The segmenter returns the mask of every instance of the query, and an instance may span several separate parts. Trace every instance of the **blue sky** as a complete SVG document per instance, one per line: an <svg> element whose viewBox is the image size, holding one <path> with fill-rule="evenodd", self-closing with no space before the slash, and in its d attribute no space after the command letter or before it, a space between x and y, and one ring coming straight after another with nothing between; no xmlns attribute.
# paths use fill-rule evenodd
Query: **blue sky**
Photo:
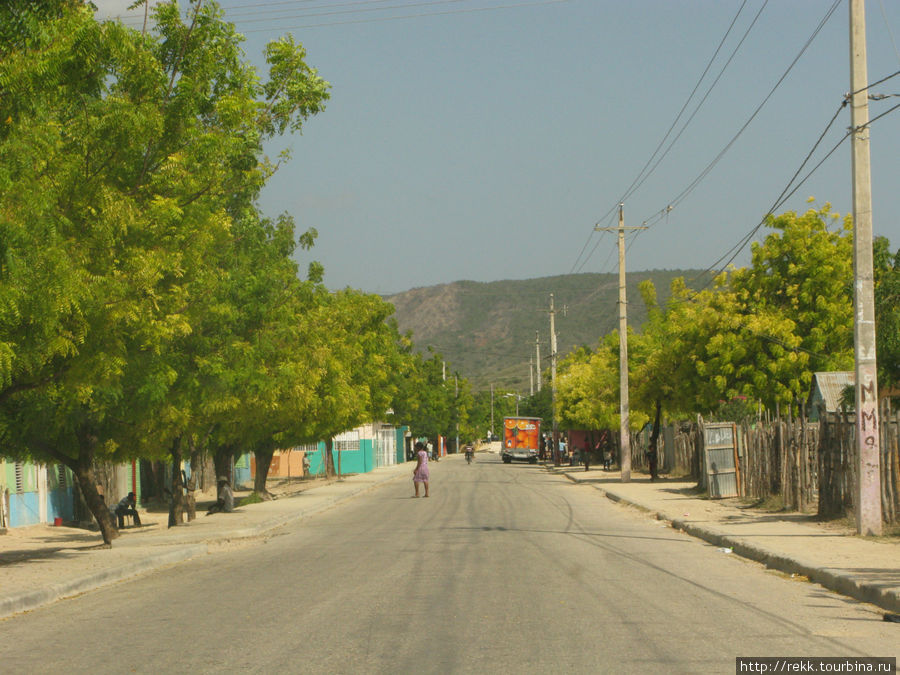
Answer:
<svg viewBox="0 0 900 675"><path fill-rule="evenodd" d="M527 0L333 0L220 0L228 17L246 37L247 57L261 68L263 44L289 30L307 49L309 62L333 87L327 109L270 151L291 147L293 158L267 186L261 206L270 215L290 211L300 228L315 227L320 235L313 251L301 255L301 266L314 259L325 265L327 285L387 293L463 279L481 281L543 277L578 272L615 272L615 236L594 232L595 225L615 226L615 207L625 194L625 225L652 224L649 230L629 239L628 270L710 267L751 231L774 204L838 110L849 85L848 5L842 0L796 64L788 70L834 4L833 0L586 0L531 2ZM871 128L874 230L900 248L900 109L873 123ZM830 203L841 215L851 212L850 147L847 140L776 213ZM867 0L868 69L870 82L900 71L900 1ZM851 122L845 107L813 156L809 169L836 145ZM663 149L681 134L636 190L629 189L675 122ZM104 14L127 13L128 0L94 0ZM872 89L877 94L900 95L900 76ZM870 103L872 119L900 102L897 97ZM730 148L692 189L693 184L731 142ZM771 93L770 98L734 142L735 136ZM749 261L748 246L734 259L737 265ZM701 77L721 42L722 48L702 81Z"/></svg>

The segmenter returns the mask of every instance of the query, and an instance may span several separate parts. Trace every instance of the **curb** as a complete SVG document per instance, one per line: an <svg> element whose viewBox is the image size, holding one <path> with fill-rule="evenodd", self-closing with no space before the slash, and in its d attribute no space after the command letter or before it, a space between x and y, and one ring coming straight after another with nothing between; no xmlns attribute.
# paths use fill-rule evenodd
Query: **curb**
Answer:
<svg viewBox="0 0 900 675"><path fill-rule="evenodd" d="M37 609L45 605L111 584L133 576L186 560L207 552L207 546L203 544L186 545L137 561L108 568L86 576L51 585L44 589L11 595L0 599L0 619L4 619L12 615Z"/></svg>
<svg viewBox="0 0 900 675"><path fill-rule="evenodd" d="M343 494L324 499L320 504L288 514L275 517L258 525L233 530L203 539L200 543L168 544L166 550L132 562L112 566L88 575L49 586L43 589L0 597L0 621L19 613L31 611L52 603L106 586L122 580L159 569L166 566L185 561L197 556L209 553L210 546L230 541L257 537L285 525L320 513L344 501L396 479L400 478L402 474L396 474L356 487Z"/></svg>
<svg viewBox="0 0 900 675"><path fill-rule="evenodd" d="M891 612L900 612L900 591L882 588L875 584L860 582L849 575L837 570L819 567L814 564L789 557L746 542L741 539L719 533L707 528L691 524L678 518L671 518L663 514L599 486L592 485L610 500L651 513L659 520L667 522L673 528L717 546L731 548L735 554L762 564L768 568L789 574L801 575L831 591L874 605ZM574 482L578 482L569 477Z"/></svg>

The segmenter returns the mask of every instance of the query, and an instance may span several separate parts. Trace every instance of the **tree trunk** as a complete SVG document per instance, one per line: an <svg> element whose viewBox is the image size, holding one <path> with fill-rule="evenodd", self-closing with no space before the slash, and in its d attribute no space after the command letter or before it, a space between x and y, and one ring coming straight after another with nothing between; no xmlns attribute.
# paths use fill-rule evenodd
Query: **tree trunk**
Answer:
<svg viewBox="0 0 900 675"><path fill-rule="evenodd" d="M234 482L232 474L232 461L234 454L234 445L223 445L217 447L213 454L213 459L216 476L216 481L218 484L220 476L226 478L233 489L234 487Z"/></svg>
<svg viewBox="0 0 900 675"><path fill-rule="evenodd" d="M648 460L651 480L656 480L658 477L658 441L660 433L661 417L661 400L656 400L655 405L655 417L650 438L649 445Z"/></svg>
<svg viewBox="0 0 900 675"><path fill-rule="evenodd" d="M96 520L102 536L105 546L110 547L113 539L117 538L119 534L108 506L98 490L93 468L94 450L93 446L96 441L87 431L79 430L76 434L78 445L78 456L74 459L65 455L61 455L54 453L56 457L72 470L77 480L86 505Z"/></svg>
<svg viewBox="0 0 900 675"><path fill-rule="evenodd" d="M170 449L172 471L171 492L171 503L169 521L169 527L180 525L184 524L184 511L185 507L184 488L184 483L181 465L182 465L182 453L180 445L181 441L181 437L176 437L173 441L171 451Z"/></svg>
<svg viewBox="0 0 900 675"><path fill-rule="evenodd" d="M264 448L256 448L254 452L256 467L254 479L254 490L259 497L265 501L272 500L273 498L266 488L267 478L274 452L272 449Z"/></svg>
<svg viewBox="0 0 900 675"><path fill-rule="evenodd" d="M324 441L325 447L325 465L326 477L332 477L335 475L335 471L333 453L333 440L329 438Z"/></svg>
<svg viewBox="0 0 900 675"><path fill-rule="evenodd" d="M165 463L161 461L155 460L149 463L150 469L150 474L152 485L152 496L160 500L164 500L167 491L165 484ZM151 495L144 495L146 497Z"/></svg>
<svg viewBox="0 0 900 675"><path fill-rule="evenodd" d="M188 521L193 521L196 517L196 491L199 486L199 476L201 472L202 456L202 452L192 439L189 443L190 451L190 462L191 474L188 481L186 498L185 503L187 513Z"/></svg>
<svg viewBox="0 0 900 675"><path fill-rule="evenodd" d="M97 522L105 545L110 547L112 540L120 536L115 524L111 513L104 500L100 495L95 484L93 472L90 467L85 468L80 467L72 469L77 481L86 504Z"/></svg>

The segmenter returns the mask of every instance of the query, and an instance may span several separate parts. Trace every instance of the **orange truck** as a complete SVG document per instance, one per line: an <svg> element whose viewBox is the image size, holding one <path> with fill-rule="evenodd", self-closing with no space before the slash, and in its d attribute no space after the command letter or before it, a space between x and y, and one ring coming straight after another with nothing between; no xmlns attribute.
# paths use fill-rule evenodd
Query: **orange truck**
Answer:
<svg viewBox="0 0 900 675"><path fill-rule="evenodd" d="M540 444L540 428L541 418L515 416L517 417L505 417L503 421L503 439L501 456L504 463L510 463L514 460L537 463Z"/></svg>

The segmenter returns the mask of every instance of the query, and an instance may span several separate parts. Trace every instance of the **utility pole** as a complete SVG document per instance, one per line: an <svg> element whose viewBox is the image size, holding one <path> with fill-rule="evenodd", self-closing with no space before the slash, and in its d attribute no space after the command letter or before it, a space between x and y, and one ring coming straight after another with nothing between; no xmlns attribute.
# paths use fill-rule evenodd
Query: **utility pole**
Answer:
<svg viewBox="0 0 900 675"><path fill-rule="evenodd" d="M558 439L558 425L556 411L556 403L557 387L556 383L557 363L557 344L555 326L554 296L550 293L550 333L551 355L551 405L553 449L554 465L559 467L560 461Z"/></svg>
<svg viewBox="0 0 900 675"><path fill-rule="evenodd" d="M594 228L598 231L618 231L619 277L619 297L618 301L619 317L620 365L620 458L621 478L622 482L630 482L631 476L631 454L629 420L629 407L627 339L627 309L626 286L625 249L625 230L644 230L647 226L624 227L624 204L619 203L619 223L617 228Z"/></svg>
<svg viewBox="0 0 900 675"><path fill-rule="evenodd" d="M532 396L534 395L534 364L533 357L530 357L529 366L529 374L530 382L529 395Z"/></svg>
<svg viewBox="0 0 900 675"><path fill-rule="evenodd" d="M458 376L458 372L455 376L455 407L457 420L456 425L456 441L455 452L459 454L459 421L458 423L459 415L459 397Z"/></svg>
<svg viewBox="0 0 900 675"><path fill-rule="evenodd" d="M491 442L493 442L494 430L494 393L493 382L490 386L491 402L491 417L490 438Z"/></svg>
<svg viewBox="0 0 900 675"><path fill-rule="evenodd" d="M536 331L535 347L536 351L536 369L537 391L540 392L542 386L541 382L540 353L540 347L539 332Z"/></svg>
<svg viewBox="0 0 900 675"><path fill-rule="evenodd" d="M854 252L854 335L856 402L856 440L859 458L856 509L857 532L863 535L882 535L882 520L880 474L880 449L877 386L872 227L867 65L864 0L850 0L850 69L853 194Z"/></svg>

